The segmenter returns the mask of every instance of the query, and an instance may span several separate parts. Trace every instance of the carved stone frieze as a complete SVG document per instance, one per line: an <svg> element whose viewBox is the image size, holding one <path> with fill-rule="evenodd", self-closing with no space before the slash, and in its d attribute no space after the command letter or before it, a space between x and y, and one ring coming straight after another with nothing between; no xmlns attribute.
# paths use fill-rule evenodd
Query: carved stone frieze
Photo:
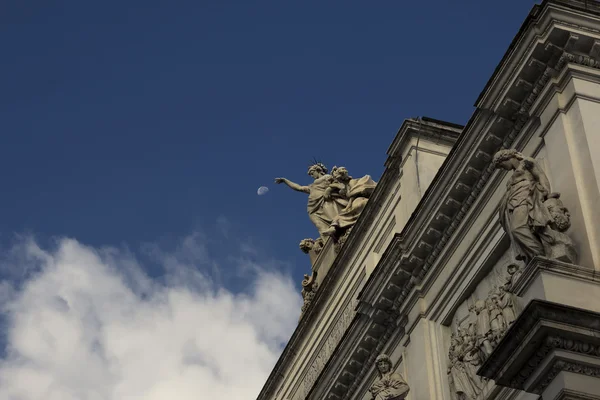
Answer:
<svg viewBox="0 0 600 400"><path fill-rule="evenodd" d="M324 368L327 362L340 342L344 334L349 327L356 314L355 308L358 304L358 300L353 300L348 303L332 329L329 333L325 342L319 350L316 356L308 368L306 373L303 378L297 393L294 397L296 399L305 399Z"/></svg>
<svg viewBox="0 0 600 400"><path fill-rule="evenodd" d="M457 325L451 336L451 343L448 355L449 359L448 378L451 391L457 399L474 400L482 393L487 384L487 379L477 375L477 371L484 361L489 357L515 320L520 311L516 296L509 291L518 267L514 264L510 264L506 267L507 275L502 284L493 286L485 299L475 300L468 308L468 315Z"/></svg>

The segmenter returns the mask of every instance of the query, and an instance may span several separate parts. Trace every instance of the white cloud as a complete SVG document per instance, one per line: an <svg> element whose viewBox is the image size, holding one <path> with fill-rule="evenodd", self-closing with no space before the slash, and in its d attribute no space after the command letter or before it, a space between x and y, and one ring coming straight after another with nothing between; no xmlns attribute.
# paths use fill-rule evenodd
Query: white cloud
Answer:
<svg viewBox="0 0 600 400"><path fill-rule="evenodd" d="M301 302L299 294L288 277L253 264L249 267L255 273L245 293L236 294L215 285L194 263L213 264L199 236L191 236L182 241L176 251L168 253L155 247L149 254L164 267L168 278L161 283L148 277L130 252L114 249L94 249L69 239L60 240L54 250L41 249L33 240L21 243L10 267L32 271L19 288L13 288L6 282L0 282L0 299L4 301L3 313L7 320L7 353L0 363L0 400L142 400L254 399L263 385L281 350L296 324Z"/></svg>

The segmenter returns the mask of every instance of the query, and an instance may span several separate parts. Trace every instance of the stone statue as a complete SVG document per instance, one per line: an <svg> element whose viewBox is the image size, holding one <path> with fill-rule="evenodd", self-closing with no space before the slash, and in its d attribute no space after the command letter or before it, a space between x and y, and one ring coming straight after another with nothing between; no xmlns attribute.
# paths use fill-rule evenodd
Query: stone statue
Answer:
<svg viewBox="0 0 600 400"><path fill-rule="evenodd" d="M449 357L450 365L448 372L451 389L454 398L462 400L465 399L475 399L478 393L477 389L470 378L465 364L463 360L466 347L460 334L461 333L453 333L451 339L451 343L449 351Z"/></svg>
<svg viewBox="0 0 600 400"><path fill-rule="evenodd" d="M493 164L496 168L504 169L513 173L508 182L506 191L500 205L500 221L503 228L508 235L518 260L529 261L536 256L545 256L569 262L575 262L571 257L575 253L573 245L569 238L556 229L561 222L561 218L568 218L568 214L562 203L557 203L558 195L551 196L551 190L549 181L544 172L535 159L527 157L513 149L505 149L497 152L494 157ZM549 207L554 208L555 215L551 214Z"/></svg>
<svg viewBox="0 0 600 400"><path fill-rule="evenodd" d="M476 345L475 337L468 334L463 339L465 345L463 359L466 373L472 386L476 393L481 393L485 385L482 379L476 373L482 363L480 352L480 349Z"/></svg>
<svg viewBox="0 0 600 400"><path fill-rule="evenodd" d="M318 230L321 236L329 229L331 223L341 210L347 206L348 202L338 194L332 193L330 186L333 181L333 177L329 175L326 167L321 163L316 163L308 168L308 174L314 179L313 183L306 186L302 186L285 178L276 178L274 182L278 184L283 183L294 190L308 194L308 202L307 209L309 217Z"/></svg>
<svg viewBox="0 0 600 400"><path fill-rule="evenodd" d="M477 317L477 343L482 353L487 357L492 353L494 348L490 336L491 327L490 322L490 316L489 311L484 300L477 300L475 304L474 311Z"/></svg>
<svg viewBox="0 0 600 400"><path fill-rule="evenodd" d="M512 289L515 283L522 274L522 272L519 266L518 265L513 263L508 265L507 268L508 277L506 278L506 282L505 286L507 289L507 291L512 291Z"/></svg>
<svg viewBox="0 0 600 400"><path fill-rule="evenodd" d="M552 219L548 229L546 230L546 234L550 240L544 240L543 243L547 257L555 259L560 259L569 262L575 262L577 258L575 247L570 237L563 232L570 228L570 214L560 199L560 193L551 193L548 198L544 203L548 210Z"/></svg>
<svg viewBox="0 0 600 400"><path fill-rule="evenodd" d="M503 285L498 287L498 294L496 297L496 301L497 305L501 308L503 317L507 328L516 320L517 316L517 304L516 296L508 291L507 285Z"/></svg>
<svg viewBox="0 0 600 400"><path fill-rule="evenodd" d="M311 238L306 238L299 243L299 247L302 252L311 256L311 262L315 263L314 262L319 253L321 252L324 246L323 239L319 238L315 240Z"/></svg>
<svg viewBox="0 0 600 400"><path fill-rule="evenodd" d="M389 356L382 354L376 358L375 362L378 372L378 376L372 385L369 390L373 400L400 400L405 398L410 390L408 385L400 374L392 372L393 365Z"/></svg>
<svg viewBox="0 0 600 400"><path fill-rule="evenodd" d="M303 300L303 304L301 308L301 313L299 319L300 320L312 302L316 294L318 287L318 282L313 282L307 283L308 276L305 274L305 278L302 284L303 288L301 293Z"/></svg>
<svg viewBox="0 0 600 400"><path fill-rule="evenodd" d="M329 228L323 234L332 236L351 227L355 224L366 205L370 196L373 192L376 186L376 182L372 180L370 176L366 175L359 179L353 179L348 173L346 167L333 167L332 174L334 181L329 185L333 193L337 193L342 197L347 198L348 202L346 206L332 221Z"/></svg>

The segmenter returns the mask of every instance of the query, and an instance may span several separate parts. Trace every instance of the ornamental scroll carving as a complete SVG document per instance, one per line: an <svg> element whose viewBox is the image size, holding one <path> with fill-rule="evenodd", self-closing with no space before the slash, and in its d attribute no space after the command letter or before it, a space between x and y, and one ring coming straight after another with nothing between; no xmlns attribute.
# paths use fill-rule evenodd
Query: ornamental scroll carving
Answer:
<svg viewBox="0 0 600 400"><path fill-rule="evenodd" d="M473 400L483 393L489 380L476 374L482 364L493 351L517 317L521 310L516 296L510 291L513 284L521 273L518 264L509 264L506 268L505 276L501 278L492 275L492 285L485 298L472 300L468 308L467 314L460 322L456 322L450 339L448 376L451 392L455 400Z"/></svg>

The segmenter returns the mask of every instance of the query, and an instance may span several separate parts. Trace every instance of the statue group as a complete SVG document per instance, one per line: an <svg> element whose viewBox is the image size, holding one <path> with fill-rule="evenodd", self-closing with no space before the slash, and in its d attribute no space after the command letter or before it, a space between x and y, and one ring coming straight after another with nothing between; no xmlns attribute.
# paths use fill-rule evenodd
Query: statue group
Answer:
<svg viewBox="0 0 600 400"><path fill-rule="evenodd" d="M319 232L318 240L304 239L300 244L300 248L307 253L311 250L320 248L329 236L338 239L350 230L357 221L376 185L369 175L356 179L352 178L345 167L334 167L330 173L324 164L317 162L308 168L308 174L314 180L311 184L303 186L284 178L276 178L275 183L284 184L296 191L308 194L307 211L310 219Z"/></svg>

